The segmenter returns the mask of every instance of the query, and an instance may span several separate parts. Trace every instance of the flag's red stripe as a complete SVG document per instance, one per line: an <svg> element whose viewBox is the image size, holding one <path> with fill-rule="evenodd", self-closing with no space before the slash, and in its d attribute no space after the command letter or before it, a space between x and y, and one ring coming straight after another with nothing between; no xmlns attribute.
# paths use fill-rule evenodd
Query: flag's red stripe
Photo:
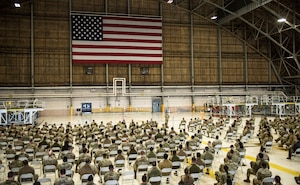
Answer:
<svg viewBox="0 0 300 185"><path fill-rule="evenodd" d="M133 53L104 53L100 52L102 53L85 52L72 52L73 56L78 55L95 56L131 56L148 57L162 57L162 54L149 54Z"/></svg>
<svg viewBox="0 0 300 185"><path fill-rule="evenodd" d="M150 18L142 18L132 17L128 17L112 16L107 16L103 15L102 17L105 19L115 20L126 21L135 21L150 22L162 22L162 20L157 18L158 19Z"/></svg>
<svg viewBox="0 0 300 185"><path fill-rule="evenodd" d="M72 45L73 48L97 48L114 49L128 49L145 50L162 50L162 48L160 47L151 47L135 46L123 46L113 45L115 46L107 45Z"/></svg>
<svg viewBox="0 0 300 185"><path fill-rule="evenodd" d="M90 63L105 64L162 64L162 61L139 61L123 60L73 60L73 63L87 63L92 64Z"/></svg>
<svg viewBox="0 0 300 185"><path fill-rule="evenodd" d="M149 36L162 36L162 33L151 33L147 32L149 33L137 32L133 32L117 31L103 31L103 34L105 38L105 34L109 34L122 35L134 35Z"/></svg>
<svg viewBox="0 0 300 185"><path fill-rule="evenodd" d="M129 28L134 28L139 29L137 28L148 29L156 29L160 30L163 28L160 26L154 26L138 25L122 24L117 24L105 23L104 21L103 26L104 27L114 27Z"/></svg>

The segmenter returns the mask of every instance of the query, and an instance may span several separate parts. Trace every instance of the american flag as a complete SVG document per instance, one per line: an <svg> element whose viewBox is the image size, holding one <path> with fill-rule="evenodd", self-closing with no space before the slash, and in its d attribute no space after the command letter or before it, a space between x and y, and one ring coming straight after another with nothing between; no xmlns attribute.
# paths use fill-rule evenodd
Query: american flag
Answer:
<svg viewBox="0 0 300 185"><path fill-rule="evenodd" d="M75 63L89 63L122 64L162 64L163 59L162 54L162 23L161 18L147 18L123 16L95 15L72 15L72 61Z"/></svg>

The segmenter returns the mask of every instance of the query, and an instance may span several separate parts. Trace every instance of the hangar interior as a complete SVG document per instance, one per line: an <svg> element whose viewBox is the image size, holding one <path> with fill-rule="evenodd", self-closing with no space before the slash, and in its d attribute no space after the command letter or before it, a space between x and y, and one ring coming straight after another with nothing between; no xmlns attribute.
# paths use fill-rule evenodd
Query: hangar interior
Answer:
<svg viewBox="0 0 300 185"><path fill-rule="evenodd" d="M183 116L187 119L197 117L208 118L213 115L215 121L224 116L230 118L230 125L238 117L242 117L244 124L249 117L256 117L255 134L259 132L258 124L261 116L270 116L272 121L276 115L284 119L299 115L300 111L300 11L300 2L296 0L87 0L0 0L0 125L5 126L14 123L26 124L65 123L71 122L78 125L98 120L118 122L123 119L143 121L152 118L159 122L159 127L163 127L164 115L170 114L170 125L178 130L178 125ZM72 15L88 15L119 16L161 20L162 64L146 63L77 63L72 60ZM287 151L273 145L271 156L271 166L273 173L281 176L283 184L295 184L294 177L299 175L299 161L286 160ZM236 185L250 184L243 182L249 162L254 160L259 148L257 139L254 135L247 144L246 167L239 168L236 178ZM215 184L215 175L202 175L199 184ZM234 142L223 139L223 151L217 158L222 158ZM212 137L203 136L201 152L209 141L214 141ZM213 164L213 172L218 170L221 160ZM179 177L172 176L171 184L178 183ZM75 174L76 185L81 184L79 175ZM222 130L220 135L224 138L226 131ZM237 132L242 133L243 123ZM93 114L83 114L85 110ZM74 151L79 152L77 144ZM140 184L140 179L133 183ZM16 7L17 2L20 6Z"/></svg>
<svg viewBox="0 0 300 185"><path fill-rule="evenodd" d="M157 111L200 111L226 107L226 103L232 103L238 105L244 105L248 102L258 104L255 109L262 109L260 105L274 104L268 108L271 114L272 106L283 115L299 113L299 45L299 11L299 2L291 1L264 0L260 1L209 0L175 0L171 3L157 0L95 0L87 2L82 0L58 1L39 1L21 0L21 8L15 8L12 1L3 0L0 6L1 12L1 53L0 78L2 107L9 108L13 105L18 105L18 101L40 101L44 110L41 114L48 115L59 114L63 115L76 114L82 103L88 102L92 103L94 112L153 111L154 102L159 100L159 107ZM72 62L71 39L71 15L78 14L104 14L161 18L162 24L162 42L163 64L114 64L76 63ZM279 106L273 103L287 104ZM281 23L279 18L285 18ZM253 99L257 102L249 101ZM239 114L234 112L230 114Z"/></svg>

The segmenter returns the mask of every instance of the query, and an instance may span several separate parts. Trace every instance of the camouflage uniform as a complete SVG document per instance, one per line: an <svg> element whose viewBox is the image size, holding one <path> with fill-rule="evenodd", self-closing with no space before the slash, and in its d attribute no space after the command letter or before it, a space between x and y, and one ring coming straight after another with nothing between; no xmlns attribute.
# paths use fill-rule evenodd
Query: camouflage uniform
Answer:
<svg viewBox="0 0 300 185"><path fill-rule="evenodd" d="M104 180L105 182L109 180L119 180L119 174L118 173L113 171L111 171L107 172L104 176Z"/></svg>
<svg viewBox="0 0 300 185"><path fill-rule="evenodd" d="M156 166L153 166L153 167L149 169L147 175L148 179L150 179L152 177L162 176L160 169ZM160 185L160 182L156 183L151 183L151 185Z"/></svg>
<svg viewBox="0 0 300 185"><path fill-rule="evenodd" d="M265 168L261 168L257 171L256 175L257 177L253 179L253 185L260 185L263 179L267 177L271 177L272 175L272 173L269 169Z"/></svg>
<svg viewBox="0 0 300 185"><path fill-rule="evenodd" d="M74 182L72 178L67 176L63 176L58 179L56 179L54 185L74 185Z"/></svg>
<svg viewBox="0 0 300 185"><path fill-rule="evenodd" d="M22 185L20 183L14 180L11 180L7 179L7 180L1 183L0 184L1 185Z"/></svg>

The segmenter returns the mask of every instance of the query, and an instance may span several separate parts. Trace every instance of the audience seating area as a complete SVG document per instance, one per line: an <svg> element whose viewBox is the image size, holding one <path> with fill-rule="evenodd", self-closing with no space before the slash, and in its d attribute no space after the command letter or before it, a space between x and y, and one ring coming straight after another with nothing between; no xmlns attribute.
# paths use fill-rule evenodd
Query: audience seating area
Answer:
<svg viewBox="0 0 300 185"><path fill-rule="evenodd" d="M288 155L287 147L293 145L287 141L281 140L277 143L276 139L281 137L283 130L291 129L295 137L299 136L300 116L281 118L265 118L260 116L249 118L237 118L217 117L213 118L206 116L202 120L198 117L191 114L184 121L179 118L165 125L164 119L160 117L156 120L151 117L142 119L140 118L131 120L110 121L111 117L106 119L99 119L91 117L89 121L85 121L79 124L57 119L56 123L43 122L34 126L30 125L13 125L0 127L0 145L1 149L0 156L1 161L0 168L0 181L6 181L8 171L14 171L15 179L23 183L38 181L42 184L52 184L61 177L59 169L63 161L62 156L73 153L76 158L68 158L67 162L71 164L71 168L65 174L74 180L75 185L86 184L90 175L92 175L94 184L141 184L143 175L148 173L152 166L151 162L156 161L158 165L163 159L164 154L168 154L170 160L174 149L178 153L181 144L185 155L180 157L181 161L172 161L172 168L165 168L162 172L171 174L165 176L148 178L149 183L158 182L165 184L178 184L181 175L185 175L183 170L191 165L193 157L197 158L197 153L203 154L207 146L215 159L202 159L207 166L201 166L201 172L192 174L196 184L205 184L202 182L219 183L214 173L218 172L221 164L229 165L224 158L228 158L232 145L236 151L241 142L246 149L239 152L239 161L236 169L230 171L234 184L249 184L244 181L250 161L254 161L261 146L266 149L265 155L270 156L269 162L272 173L272 177L261 180L262 185L268 181L274 181L274 176L279 173L280 169L273 168L275 163L279 165L276 160L280 159L288 161L284 164L295 164L299 165L300 149L293 151L291 160L286 159ZM104 174L109 172L108 166L99 168L103 159L100 151L104 151L115 168L114 169L120 176L117 181L113 180L104 182ZM78 171L85 163L86 157L81 159L84 147L88 149L86 154L90 157L91 164L98 169L98 173L92 174L80 175ZM29 161L29 165L34 168L37 179L31 173L19 175L20 167L11 167L17 154L19 161ZM141 156L142 150L147 155L152 147L156 157L148 158L150 164L144 165L139 165L137 169L136 180L134 172L134 164ZM115 160L119 148L126 160ZM45 164L48 155L58 162L55 164ZM300 168L292 168L292 176L300 176ZM296 183L292 180L285 180L290 176L281 176L283 182ZM215 145L216 139L222 142ZM271 139L267 135L271 132ZM132 146L136 152L132 152ZM64 150L66 144L68 149ZM256 176L251 176L251 180Z"/></svg>

